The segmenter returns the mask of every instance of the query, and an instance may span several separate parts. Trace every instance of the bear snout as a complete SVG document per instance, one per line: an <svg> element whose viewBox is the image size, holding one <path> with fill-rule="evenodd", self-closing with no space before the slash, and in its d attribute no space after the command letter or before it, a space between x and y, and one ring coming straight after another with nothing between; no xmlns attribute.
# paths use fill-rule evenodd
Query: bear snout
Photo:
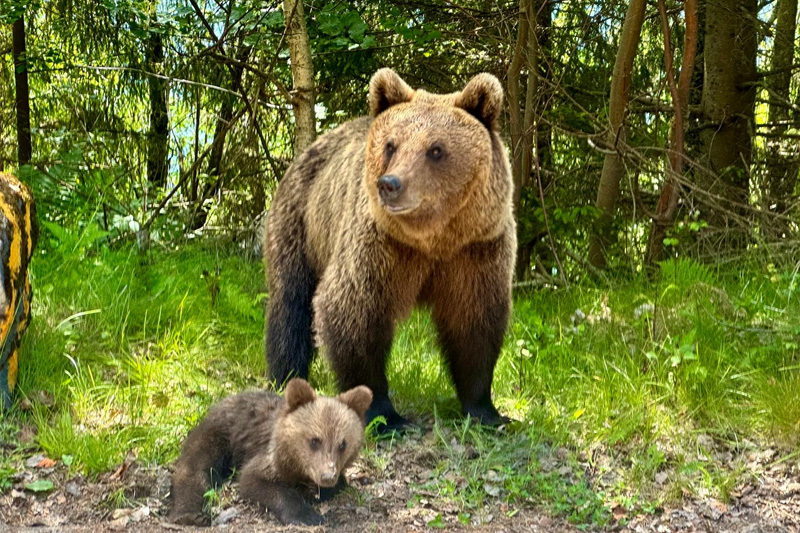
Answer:
<svg viewBox="0 0 800 533"><path fill-rule="evenodd" d="M378 190L381 200L386 204L391 203L400 197L404 190L404 186L400 179L394 175L388 174L380 177L377 183Z"/></svg>
<svg viewBox="0 0 800 533"><path fill-rule="evenodd" d="M330 465L329 469L321 473L320 478L320 486L325 487L331 487L335 485L338 478L338 474L335 465Z"/></svg>

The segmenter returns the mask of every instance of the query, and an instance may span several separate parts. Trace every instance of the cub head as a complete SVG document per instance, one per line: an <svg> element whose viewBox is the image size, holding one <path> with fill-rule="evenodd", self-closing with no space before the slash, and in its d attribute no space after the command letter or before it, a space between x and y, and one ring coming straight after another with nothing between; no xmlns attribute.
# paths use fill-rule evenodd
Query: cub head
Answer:
<svg viewBox="0 0 800 533"><path fill-rule="evenodd" d="M495 158L507 158L497 136L498 118L502 110L503 94L500 82L490 74L480 74L471 79L461 92L443 95L432 94L422 90L412 90L392 69L381 69L371 78L369 94L370 111L373 118L367 141L365 184L374 216L386 226L398 228L402 232L424 238L425 233L434 234L444 228L450 220L491 181Z"/></svg>
<svg viewBox="0 0 800 533"><path fill-rule="evenodd" d="M287 384L284 396L286 403L275 428L276 456L279 469L288 477L297 482L311 482L320 487L334 487L344 470L355 460L363 443L364 429L364 416L372 401L372 392L365 386L356 387L335 397L318 396L305 380L294 378Z"/></svg>

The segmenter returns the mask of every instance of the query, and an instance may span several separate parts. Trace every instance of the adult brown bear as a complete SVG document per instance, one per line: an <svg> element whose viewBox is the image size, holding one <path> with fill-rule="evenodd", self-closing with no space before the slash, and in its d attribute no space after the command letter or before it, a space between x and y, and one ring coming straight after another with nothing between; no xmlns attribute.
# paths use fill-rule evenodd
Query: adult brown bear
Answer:
<svg viewBox="0 0 800 533"><path fill-rule="evenodd" d="M371 78L369 96L371 116L351 121L322 136L296 159L279 185L270 210L264 248L270 294L266 346L271 377L279 384L294 376L307 378L313 355L312 328L330 360L342 390L364 384L375 395L366 420L384 415L389 430L407 425L390 402L384 364L391 348L395 324L406 317L417 302L430 306L438 334L464 413L490 425L502 420L491 400L491 383L511 309L511 285L516 243L512 203L513 186L506 149L497 131L503 98L500 82L488 73L475 76L461 92L439 95L412 89L390 69L381 69Z"/></svg>

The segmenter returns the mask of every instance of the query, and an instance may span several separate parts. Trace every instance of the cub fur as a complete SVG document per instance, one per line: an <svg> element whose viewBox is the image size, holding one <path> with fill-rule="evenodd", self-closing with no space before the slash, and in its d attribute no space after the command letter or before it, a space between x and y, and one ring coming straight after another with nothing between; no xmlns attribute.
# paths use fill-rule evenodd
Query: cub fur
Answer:
<svg viewBox="0 0 800 533"><path fill-rule="evenodd" d="M294 378L287 384L284 397L267 391L246 392L226 398L218 403L186 438L172 478L172 508L169 518L172 522L193 525L206 525L210 522L203 512L204 496L210 481L228 477L233 469L238 473L241 497L264 506L283 524L319 525L324 520L304 499L297 489L303 485L326 490L325 496L331 496L335 489L344 485L343 472L356 459L363 441L364 415L372 400L371 390L361 385L333 398L318 396L306 381Z"/></svg>
<svg viewBox="0 0 800 533"><path fill-rule="evenodd" d="M498 133L498 118L502 110L503 94L499 81L490 74L478 74L460 92L442 95L412 89L390 69L381 69L371 78L369 94L371 116L349 122L322 136L295 160L278 187L270 209L264 249L270 295L266 333L266 354L272 379L280 383L293 376L307 378L313 355L312 328L330 360L342 390L366 384L375 396L366 418L386 417L387 430L404 427L408 421L396 412L389 398L385 367L397 322L407 317L415 304L429 305L463 412L489 425L503 420L491 401L491 383L511 309L511 286L516 246L515 223L512 210L513 185L507 151Z"/></svg>

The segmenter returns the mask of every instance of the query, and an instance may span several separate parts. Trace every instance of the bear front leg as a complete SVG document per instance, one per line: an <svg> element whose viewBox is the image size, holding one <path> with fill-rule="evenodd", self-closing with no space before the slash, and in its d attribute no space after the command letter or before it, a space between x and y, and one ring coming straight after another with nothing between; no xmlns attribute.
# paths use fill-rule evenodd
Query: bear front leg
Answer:
<svg viewBox="0 0 800 533"><path fill-rule="evenodd" d="M511 309L511 272L513 261L508 261L501 242L475 245L461 256L437 271L432 280L431 302L433 307L433 318L437 328L439 342L449 367L463 412L484 424L494 425L506 422L507 418L500 415L492 403L491 390L494 368L499 356Z"/></svg>
<svg viewBox="0 0 800 533"><path fill-rule="evenodd" d="M372 390L373 400L365 416L367 425L377 417L383 417L387 423L376 428L381 433L407 429L411 422L397 413L388 395L388 383L385 371L386 360L391 350L394 328L390 304L391 300L379 286L369 282L379 278L376 274L362 273L357 281L348 277L337 269L330 269L320 283L320 289L314 299L315 321L316 329L335 373L341 390L347 390L360 385L366 385Z"/></svg>
<svg viewBox="0 0 800 533"><path fill-rule="evenodd" d="M258 469L251 465L245 465L242 471L240 479L240 494L242 498L262 505L283 524L304 525L320 525L324 523L323 517L314 510L303 498L297 490L285 484L269 480L259 473Z"/></svg>
<svg viewBox="0 0 800 533"><path fill-rule="evenodd" d="M181 454L175 465L171 488L172 505L168 520L177 524L203 526L209 525L210 520L203 512L204 496L208 488L210 475L215 466L220 463L225 453L225 441L218 433L212 420L206 419L189 433L183 445Z"/></svg>

